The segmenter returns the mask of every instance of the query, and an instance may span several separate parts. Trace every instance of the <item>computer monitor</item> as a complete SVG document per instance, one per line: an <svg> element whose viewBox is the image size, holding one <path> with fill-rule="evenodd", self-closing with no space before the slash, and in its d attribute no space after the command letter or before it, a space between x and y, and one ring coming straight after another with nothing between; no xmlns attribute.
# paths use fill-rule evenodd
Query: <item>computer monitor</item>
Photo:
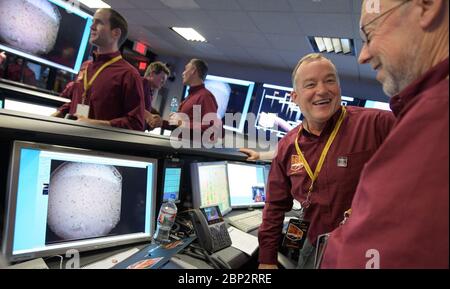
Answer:
<svg viewBox="0 0 450 289"><path fill-rule="evenodd" d="M345 96L341 96L341 105L344 106L361 106L361 102L363 102L364 101L358 98L351 97Z"/></svg>
<svg viewBox="0 0 450 289"><path fill-rule="evenodd" d="M200 208L214 205L218 205L223 215L225 215L231 211L229 196L229 192L227 172L227 162L213 162L191 163L191 170L192 186L193 202L194 208Z"/></svg>
<svg viewBox="0 0 450 289"><path fill-rule="evenodd" d="M266 173L267 169L265 165L233 162L228 162L227 169L229 187L230 197L230 204L232 208L264 207L266 198Z"/></svg>
<svg viewBox="0 0 450 289"><path fill-rule="evenodd" d="M248 81L244 80L211 75L207 75L205 82L205 86L215 97L218 107L218 116L224 123L223 128L227 130L236 132L243 133L247 116L255 85L255 82ZM232 124L225 124L225 113L233 114L237 117L239 112L240 116L235 118L236 122ZM184 99L188 98L189 86L187 86L184 95Z"/></svg>
<svg viewBox="0 0 450 289"><path fill-rule="evenodd" d="M67 250L74 249L80 252L138 242L150 241L155 228L155 218L157 160L153 159L106 153L82 149L35 143L14 141L8 179L7 206L2 251L11 262L59 254L65 254Z"/></svg>
<svg viewBox="0 0 450 289"><path fill-rule="evenodd" d="M256 120L255 125L256 129L275 133L278 137L282 137L293 128L294 128L300 124L302 119L302 114L300 108L292 101L291 94L294 88L280 86L269 84L264 84L258 90L253 111L256 116Z"/></svg>
<svg viewBox="0 0 450 289"><path fill-rule="evenodd" d="M92 24L92 16L82 11L73 5L73 1L57 0L0 0L0 49L25 58L53 67L74 73L78 73L84 58L90 34L90 27Z"/></svg>
<svg viewBox="0 0 450 289"><path fill-rule="evenodd" d="M367 108L374 108L384 110L391 111L389 103L382 102L369 100L366 100L364 107Z"/></svg>
<svg viewBox="0 0 450 289"><path fill-rule="evenodd" d="M164 162L163 190L163 201L167 201L170 199L174 200L176 203L180 202L180 193L182 177L183 163L180 159L178 161L166 159Z"/></svg>

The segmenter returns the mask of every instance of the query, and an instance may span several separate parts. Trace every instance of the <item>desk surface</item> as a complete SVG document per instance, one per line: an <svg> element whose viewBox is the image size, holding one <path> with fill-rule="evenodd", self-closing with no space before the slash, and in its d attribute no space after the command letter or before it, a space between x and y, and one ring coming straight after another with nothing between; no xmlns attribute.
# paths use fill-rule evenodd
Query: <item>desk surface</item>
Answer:
<svg viewBox="0 0 450 289"><path fill-rule="evenodd" d="M82 147L91 149L123 151L132 151L138 154L146 154L150 151L157 151L169 153L174 152L181 155L200 156L230 160L245 161L247 156L239 152L237 148L228 148L224 145L217 147L210 148L197 143L186 144L176 139L165 136L151 134L143 132L104 126L97 126L81 123L76 121L44 116L29 114L8 110L0 109L0 138L5 139L43 142L43 143Z"/></svg>

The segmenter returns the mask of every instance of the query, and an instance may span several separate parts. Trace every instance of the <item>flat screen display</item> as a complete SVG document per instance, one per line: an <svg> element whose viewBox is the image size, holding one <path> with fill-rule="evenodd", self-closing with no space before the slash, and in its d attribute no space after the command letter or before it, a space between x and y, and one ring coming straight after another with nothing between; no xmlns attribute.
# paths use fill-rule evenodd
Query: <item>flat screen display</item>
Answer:
<svg viewBox="0 0 450 289"><path fill-rule="evenodd" d="M0 0L0 49L46 65L74 73L78 73L84 58L90 34L90 28L92 24L92 16L82 11L71 4L71 1L55 0Z"/></svg>
<svg viewBox="0 0 450 289"><path fill-rule="evenodd" d="M63 254L70 249L84 251L142 241L150 240L155 226L155 184L157 160L123 155L108 154L95 151L26 142L15 142L9 172L9 181L7 195L6 227L4 231L2 251L12 261L22 260L57 254Z"/></svg>

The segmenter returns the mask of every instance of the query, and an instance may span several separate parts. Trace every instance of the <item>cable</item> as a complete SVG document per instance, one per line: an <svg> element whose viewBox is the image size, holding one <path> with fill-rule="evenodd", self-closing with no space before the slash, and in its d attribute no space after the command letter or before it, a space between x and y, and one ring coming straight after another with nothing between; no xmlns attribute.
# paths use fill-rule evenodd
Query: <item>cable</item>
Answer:
<svg viewBox="0 0 450 289"><path fill-rule="evenodd" d="M220 256L213 256L209 254L206 250L197 246L191 243L190 247L186 248L183 252L183 254L187 255L194 258L202 260L207 263L212 267L215 269L232 269L229 264L224 261Z"/></svg>
<svg viewBox="0 0 450 289"><path fill-rule="evenodd" d="M42 260L46 261L47 260L55 257L59 257L60 259L60 269L62 269L62 268L64 257L60 255L56 255L48 257Z"/></svg>

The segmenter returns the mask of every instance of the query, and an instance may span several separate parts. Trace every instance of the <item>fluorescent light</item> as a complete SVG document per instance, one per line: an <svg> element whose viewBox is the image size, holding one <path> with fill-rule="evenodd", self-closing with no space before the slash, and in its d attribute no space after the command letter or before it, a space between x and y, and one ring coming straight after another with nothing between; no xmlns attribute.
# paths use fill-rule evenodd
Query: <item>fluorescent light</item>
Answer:
<svg viewBox="0 0 450 289"><path fill-rule="evenodd" d="M344 54L351 53L351 47L350 40L348 39L341 39L342 49L343 47L343 52Z"/></svg>
<svg viewBox="0 0 450 289"><path fill-rule="evenodd" d="M331 38L327 38L325 37L323 38L326 48L327 52L333 52L334 50Z"/></svg>
<svg viewBox="0 0 450 289"><path fill-rule="evenodd" d="M315 37L314 39L315 39L317 45L320 52L322 52L326 50L325 43L324 44L323 38L319 37Z"/></svg>
<svg viewBox="0 0 450 289"><path fill-rule="evenodd" d="M335 52L337 53L342 52L342 48L341 43L339 38L333 38L332 41L334 49Z"/></svg>
<svg viewBox="0 0 450 289"><path fill-rule="evenodd" d="M338 54L339 53L355 55L354 48L353 39L340 38L336 37L332 38L328 37L312 36L307 36L315 53L323 53L325 52L330 53L334 53Z"/></svg>
<svg viewBox="0 0 450 289"><path fill-rule="evenodd" d="M176 27L172 27L171 29L178 33L178 34L184 38L189 41L193 41L206 42L206 39L200 34L195 30L192 28L186 28Z"/></svg>
<svg viewBox="0 0 450 289"><path fill-rule="evenodd" d="M79 2L85 5L90 8L111 8L111 6L103 1L101 0L79 0Z"/></svg>

